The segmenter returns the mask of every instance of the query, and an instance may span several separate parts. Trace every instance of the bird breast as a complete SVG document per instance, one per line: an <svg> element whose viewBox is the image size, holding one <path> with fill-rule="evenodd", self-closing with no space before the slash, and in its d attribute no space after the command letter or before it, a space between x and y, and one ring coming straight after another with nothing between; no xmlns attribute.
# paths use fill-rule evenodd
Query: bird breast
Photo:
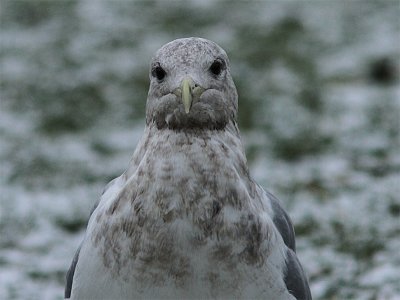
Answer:
<svg viewBox="0 0 400 300"><path fill-rule="evenodd" d="M155 145L149 142L146 151L121 190L109 203L96 211L96 225L92 227L91 239L102 258L103 265L109 269L115 278L121 277L142 287L148 285L162 287L166 285L185 290L189 287L195 289L199 282L210 291L231 291L241 287L239 295L255 285L261 285L256 289L260 294L265 293L265 286L260 283L270 278L270 284L275 285L283 270L279 267L284 259L280 246L282 242L277 235L265 205L261 200L261 193L255 184L250 181L245 164L243 153L221 138L205 139L188 139L186 134L179 137L165 137L164 143Z"/></svg>

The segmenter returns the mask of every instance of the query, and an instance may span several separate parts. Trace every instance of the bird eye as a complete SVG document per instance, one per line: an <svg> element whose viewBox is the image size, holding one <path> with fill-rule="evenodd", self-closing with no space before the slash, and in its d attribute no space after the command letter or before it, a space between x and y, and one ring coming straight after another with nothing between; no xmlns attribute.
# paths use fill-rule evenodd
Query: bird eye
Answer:
<svg viewBox="0 0 400 300"><path fill-rule="evenodd" d="M152 70L151 75L156 78L157 78L157 80L161 81L165 78L166 74L165 70L160 66L159 65L155 67Z"/></svg>
<svg viewBox="0 0 400 300"><path fill-rule="evenodd" d="M209 69L212 74L217 76L221 74L221 73L224 68L224 62L219 59L216 59L211 65Z"/></svg>

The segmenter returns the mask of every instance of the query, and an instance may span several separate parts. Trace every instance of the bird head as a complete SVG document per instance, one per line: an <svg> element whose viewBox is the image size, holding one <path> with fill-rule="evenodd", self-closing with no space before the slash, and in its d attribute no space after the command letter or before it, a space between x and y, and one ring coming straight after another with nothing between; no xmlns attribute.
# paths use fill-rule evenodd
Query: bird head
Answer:
<svg viewBox="0 0 400 300"><path fill-rule="evenodd" d="M175 130L196 129L207 129L214 130L223 129L231 121L235 123L236 119L238 102L236 89L230 73L230 67L228 58L224 50L213 42L200 38L184 38L175 40L161 47L156 53L151 62L150 69L150 86L148 94L146 109L146 121L147 125L154 123L158 129L166 128Z"/></svg>

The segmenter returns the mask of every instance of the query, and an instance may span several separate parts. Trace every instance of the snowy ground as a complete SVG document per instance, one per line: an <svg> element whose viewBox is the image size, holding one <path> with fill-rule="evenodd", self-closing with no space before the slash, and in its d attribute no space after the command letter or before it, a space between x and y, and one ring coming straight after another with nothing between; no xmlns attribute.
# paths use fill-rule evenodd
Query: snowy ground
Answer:
<svg viewBox="0 0 400 300"><path fill-rule="evenodd" d="M147 83L147 65L153 52L166 41L185 36L203 36L218 42L228 51L240 96L240 122L253 177L280 198L294 221L298 238L298 254L310 278L311 289L315 299L400 299L400 108L399 66L400 56L400 5L398 1L361 1L253 2L191 1L187 2L73 1L7 1L1 1L0 20L0 84L1 88L0 135L1 180L0 187L0 299L62 299L65 272L82 237L90 210L106 182L123 172L142 132Z"/></svg>

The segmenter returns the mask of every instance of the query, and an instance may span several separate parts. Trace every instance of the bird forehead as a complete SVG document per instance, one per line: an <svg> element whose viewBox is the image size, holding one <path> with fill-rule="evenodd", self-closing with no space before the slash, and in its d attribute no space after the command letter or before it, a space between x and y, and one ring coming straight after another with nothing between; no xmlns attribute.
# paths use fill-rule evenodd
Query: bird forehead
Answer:
<svg viewBox="0 0 400 300"><path fill-rule="evenodd" d="M163 46L157 51L156 55L153 60L159 62L167 64L178 64L182 66L191 66L201 64L205 62L209 62L218 57L226 58L226 54L224 50L219 46L215 43L205 39L199 38L185 38L183 39L179 39L168 43Z"/></svg>

